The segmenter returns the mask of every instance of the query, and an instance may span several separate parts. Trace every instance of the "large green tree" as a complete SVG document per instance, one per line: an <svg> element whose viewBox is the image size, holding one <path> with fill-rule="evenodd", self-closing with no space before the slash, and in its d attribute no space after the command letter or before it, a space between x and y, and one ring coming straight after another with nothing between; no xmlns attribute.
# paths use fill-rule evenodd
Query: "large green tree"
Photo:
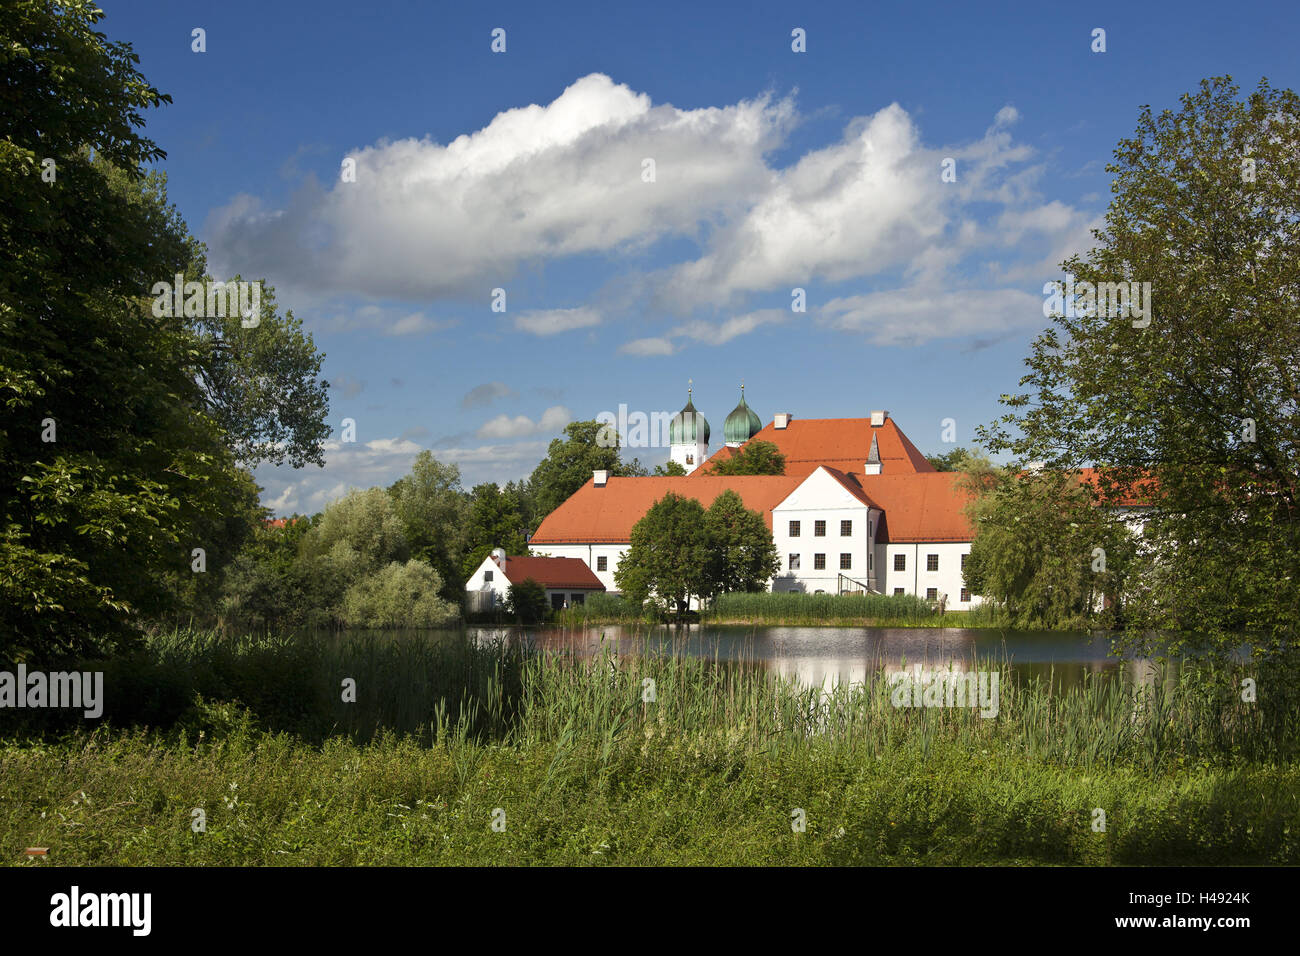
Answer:
<svg viewBox="0 0 1300 956"><path fill-rule="evenodd" d="M779 568L779 557L772 535L761 513L746 508L739 494L728 489L718 496L705 512L706 560L706 594L713 595L729 592L748 592L764 590Z"/></svg>
<svg viewBox="0 0 1300 956"><path fill-rule="evenodd" d="M565 439L555 439L550 443L547 455L536 467L530 480L535 501L535 517L539 522L592 478L593 470L607 470L611 476L638 476L646 474L639 461L624 463L619 456L619 439L615 429L596 420L570 422L564 429Z"/></svg>
<svg viewBox="0 0 1300 956"><path fill-rule="evenodd" d="M495 483L490 482L474 486L470 495L466 547L460 570L462 585L495 547L502 547L511 556L528 554L525 522L516 493L512 488L502 489Z"/></svg>
<svg viewBox="0 0 1300 956"><path fill-rule="evenodd" d="M412 556L424 561L436 570L442 583L442 597L451 601L461 600L464 580L459 577L466 541L465 529L468 507L457 465L439 461L426 449L419 453L413 463L411 472L389 487L394 513L402 523Z"/></svg>
<svg viewBox="0 0 1300 956"><path fill-rule="evenodd" d="M1128 609L1133 628L1161 627L1209 635L1221 649L1234 646L1245 631L1262 652L1293 640L1300 613L1300 476L1300 299L1300 98L1265 81L1243 100L1228 77L1206 80L1174 110L1142 109L1134 136L1120 142L1111 165L1113 198L1091 252L1062 263L1081 295L1059 295L1051 326L1033 344L1021 393L1002 398L1011 411L981 435L984 446L1064 472L1095 463L1103 475L1094 499L1114 507L1137 496L1149 501L1148 558L1141 562ZM1088 301L1100 284L1116 282L1149 284L1150 307L1126 308L1112 288L1100 308Z"/></svg>
<svg viewBox="0 0 1300 956"><path fill-rule="evenodd" d="M315 379L320 357L290 318L282 322L264 308L260 328L250 329L183 316L155 316L150 307L155 283L206 279L203 251L166 199L164 178L146 168L166 154L139 132L144 111L170 101L136 70L138 59L127 44L111 43L94 28L103 14L90 3L11 0L0 18L0 248L0 401L5 411L0 450L0 648L4 657L61 656L101 650L131 637L141 616L162 613L218 575L261 515L247 465L284 453L296 464L320 459L325 386Z"/></svg>
<svg viewBox="0 0 1300 956"><path fill-rule="evenodd" d="M654 504L632 529L629 547L615 572L615 580L620 590L635 604L641 604L652 594L670 603L672 610L680 610L692 596L706 596L711 590L709 571L709 545L705 522L705 510L699 501L670 492Z"/></svg>
<svg viewBox="0 0 1300 956"><path fill-rule="evenodd" d="M1014 475L999 471L981 471L961 483L980 490L967 509L976 531L962 576L969 590L1000 607L1013 627L1108 627L1117 622L1122 605L1124 585L1135 555L1135 545L1121 515L1098 507L1075 475L1037 470Z"/></svg>

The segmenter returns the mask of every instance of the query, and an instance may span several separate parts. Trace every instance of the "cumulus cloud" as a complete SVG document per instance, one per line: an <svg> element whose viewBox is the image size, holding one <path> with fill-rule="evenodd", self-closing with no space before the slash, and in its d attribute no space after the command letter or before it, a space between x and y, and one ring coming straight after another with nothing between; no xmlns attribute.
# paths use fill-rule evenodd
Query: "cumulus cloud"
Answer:
<svg viewBox="0 0 1300 956"><path fill-rule="evenodd" d="M762 155L776 146L795 116L792 102L765 96L726 107L685 110L659 104L600 73L581 77L550 103L505 110L480 130L443 145L428 138L385 141L349 153L356 163L356 181L305 185L283 209L268 209L255 197L239 196L209 219L212 255L219 263L256 264L258 273L276 275L293 284L377 296L430 299L498 284L523 262L646 244L661 236L694 233L700 220L743 206L770 176ZM643 159L655 160L655 182L643 181Z"/></svg>
<svg viewBox="0 0 1300 956"><path fill-rule="evenodd" d="M563 406L552 406L544 411L539 419L535 421L523 415L513 417L502 414L490 420L478 429L476 437L490 439L501 439L518 438L538 434L559 431L572 420L571 412Z"/></svg>
<svg viewBox="0 0 1300 956"><path fill-rule="evenodd" d="M914 118L896 102L848 122L838 140L805 152L781 168L768 162L799 120L792 98L765 94L729 105L688 109L660 103L600 73L581 77L549 102L504 110L481 128L442 144L429 138L384 141L355 149L356 182L307 183L281 208L267 208L257 197L237 196L209 218L211 258L225 270L265 274L315 295L427 303L486 294L519 270L582 256L618 257L617 273L593 293L593 304L512 313L513 328L541 338L596 327L640 313L666 315L663 330L647 330L618 348L623 354L649 357L673 354L691 343L723 342L793 316L785 309L754 309L796 288L818 289L853 282L875 291L854 296L852 288L819 310L825 325L903 338L902 324L879 316L880 303L909 304L910 341L1004 329L1006 319L992 308L944 311L969 289L984 301L1007 305L1044 282L1047 259L1058 261L1086 236L1090 217L1065 203L1044 201L1039 191L1047 166L1011 134L1021 115L1011 103L999 108L977 140L944 144L926 143ZM415 335L448 328L457 322L406 307L368 304L328 317L338 329L375 327L390 335ZM643 271L631 257L672 249L671 257ZM955 159L956 182L940 176L945 159ZM655 161L653 182L644 174L646 158ZM996 320L992 327L975 328L978 316Z"/></svg>
<svg viewBox="0 0 1300 956"><path fill-rule="evenodd" d="M576 329L594 326L600 324L601 316L597 310L587 307L528 311L516 317L514 321L515 327L539 336L548 336Z"/></svg>

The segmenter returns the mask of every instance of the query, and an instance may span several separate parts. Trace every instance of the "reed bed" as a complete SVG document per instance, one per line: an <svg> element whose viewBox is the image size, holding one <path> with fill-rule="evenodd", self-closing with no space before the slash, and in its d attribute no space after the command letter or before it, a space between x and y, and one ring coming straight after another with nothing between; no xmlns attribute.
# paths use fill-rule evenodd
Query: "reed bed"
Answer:
<svg viewBox="0 0 1300 956"><path fill-rule="evenodd" d="M1050 679L1018 682L1003 660L954 662L999 675L998 714L986 719L970 708L895 707L887 674L826 691L781 680L757 662L693 658L650 643L633 654L607 646L591 657L540 651L524 642L477 642L459 634L226 638L189 632L155 636L140 655L108 665L106 718L96 726L0 727L0 861L20 860L22 846L51 846L51 863L102 865L633 863L637 864L1300 863L1300 780L1294 671L1272 665L1188 664L1143 681L1101 675L1063 690ZM1094 807L1106 809L1109 829L1099 835L1089 823ZM1258 701L1241 700L1242 675L1257 679ZM189 828L195 806L208 812L207 833ZM792 807L807 815L807 832L791 831ZM341 700L343 678L356 681L356 703ZM509 816L504 832L488 826L498 809Z"/></svg>

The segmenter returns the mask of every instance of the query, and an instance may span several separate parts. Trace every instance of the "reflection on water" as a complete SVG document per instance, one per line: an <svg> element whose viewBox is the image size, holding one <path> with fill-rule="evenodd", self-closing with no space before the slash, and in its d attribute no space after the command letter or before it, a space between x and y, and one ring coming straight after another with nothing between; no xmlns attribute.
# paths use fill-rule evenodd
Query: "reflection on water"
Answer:
<svg viewBox="0 0 1300 956"><path fill-rule="evenodd" d="M963 672L978 664L983 668L1005 662L1018 683L1038 677L1065 688L1082 682L1086 673L1117 673L1121 667L1135 684L1150 684L1158 669L1152 660L1111 657L1111 637L1101 633L1045 631L1001 631L954 628L944 629L851 627L723 627L694 625L643 627L600 626L585 628L469 628L470 636L481 643L526 640L542 649L590 656L600 652L602 645L610 652L624 655L641 652L690 655L725 662L755 661L786 679L827 690L844 683L865 683L870 674L922 667L926 670L941 668ZM1163 673L1167 680L1176 675L1173 666Z"/></svg>

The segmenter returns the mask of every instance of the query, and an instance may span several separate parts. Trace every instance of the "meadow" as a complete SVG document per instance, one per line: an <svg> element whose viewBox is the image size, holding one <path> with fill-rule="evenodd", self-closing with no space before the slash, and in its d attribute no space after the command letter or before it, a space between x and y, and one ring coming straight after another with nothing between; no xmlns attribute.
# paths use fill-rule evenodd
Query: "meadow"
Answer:
<svg viewBox="0 0 1300 956"><path fill-rule="evenodd" d="M107 710L94 729L76 716L6 715L0 752L0 860L38 865L23 848L50 847L49 863L102 865L425 864L1293 864L1300 861L1300 766L1297 761L1298 693L1289 668L1205 663L1141 685L1110 676L1067 689L1002 677L998 716L986 719L966 708L895 708L883 679L826 692L785 682L758 666L671 655L570 657L516 645L423 637L225 636L183 631L153 636L139 652L106 665ZM1258 701L1243 701L1238 688L1247 673L1258 682ZM355 680L356 702L343 702L343 681Z"/></svg>

